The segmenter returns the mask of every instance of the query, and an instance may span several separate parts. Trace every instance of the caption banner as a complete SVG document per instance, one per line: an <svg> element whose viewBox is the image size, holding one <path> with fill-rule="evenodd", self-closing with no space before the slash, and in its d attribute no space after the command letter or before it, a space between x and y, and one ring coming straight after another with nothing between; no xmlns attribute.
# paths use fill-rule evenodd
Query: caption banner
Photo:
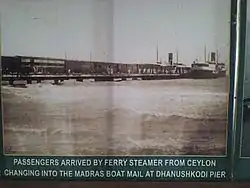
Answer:
<svg viewBox="0 0 250 188"><path fill-rule="evenodd" d="M37 157L33 158L21 157L13 157L5 159L5 165L3 166L1 176L4 177L32 177L46 179L67 179L90 180L146 180L164 180L179 179L220 180L224 180L228 178L227 170L224 165L220 165L221 161L217 159L212 159L180 158L182 159L174 158L159 158L155 159L151 158L99 158L101 157L95 158L41 158Z"/></svg>

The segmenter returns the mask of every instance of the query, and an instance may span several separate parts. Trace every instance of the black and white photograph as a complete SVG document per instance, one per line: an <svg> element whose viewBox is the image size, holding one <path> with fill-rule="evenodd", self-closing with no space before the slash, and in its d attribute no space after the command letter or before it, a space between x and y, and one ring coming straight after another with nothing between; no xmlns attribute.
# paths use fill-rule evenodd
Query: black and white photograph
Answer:
<svg viewBox="0 0 250 188"><path fill-rule="evenodd" d="M4 151L4 155L65 156L165 156L171 155L222 156L227 154L228 115L230 83L230 18L231 0L225 0L35 0L0 0L1 22L1 47L2 81L1 86Z"/></svg>

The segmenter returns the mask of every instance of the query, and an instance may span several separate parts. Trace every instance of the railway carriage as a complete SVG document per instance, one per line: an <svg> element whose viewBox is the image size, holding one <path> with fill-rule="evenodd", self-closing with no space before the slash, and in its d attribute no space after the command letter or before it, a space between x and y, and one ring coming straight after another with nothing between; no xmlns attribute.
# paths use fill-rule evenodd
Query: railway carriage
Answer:
<svg viewBox="0 0 250 188"><path fill-rule="evenodd" d="M38 57L18 56L11 57L9 56L2 56L2 73L5 74L18 74L22 75L33 74L65 74L65 61L62 59L46 58Z"/></svg>
<svg viewBox="0 0 250 188"><path fill-rule="evenodd" d="M3 56L1 57L2 61L2 74L24 74L26 75L32 73L34 70L32 66L32 60L30 59L26 59L19 56L13 56L15 57L7 56Z"/></svg>

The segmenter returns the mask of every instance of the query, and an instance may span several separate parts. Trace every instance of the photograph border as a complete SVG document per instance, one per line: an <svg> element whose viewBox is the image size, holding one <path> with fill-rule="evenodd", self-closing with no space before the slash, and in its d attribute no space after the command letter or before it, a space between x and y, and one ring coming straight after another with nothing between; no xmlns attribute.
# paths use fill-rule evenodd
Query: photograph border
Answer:
<svg viewBox="0 0 250 188"><path fill-rule="evenodd" d="M236 26L235 21L236 23L237 0L231 0L230 11L230 29L230 47L228 51L228 55L230 56L229 66L229 76L230 78L229 83L229 87L227 97L228 101L227 108L227 114L226 139L226 147L225 154L221 155L130 155L126 156L122 155L107 155L109 156L101 155L48 155L50 156L44 155L31 155L9 154L5 154L4 149L4 119L1 115L0 133L1 137L0 144L0 150L1 160L0 164L2 168L6 165L6 161L8 161L14 157L25 157L30 158L35 157L52 158L56 157L63 158L68 158L72 157L77 158L93 158L91 157L99 158L97 157L106 158L115 158L113 157L122 158L132 158L136 157L141 158L155 158L153 157L162 158L166 157L169 158L192 158L196 159L198 158L207 159L216 158L224 161L221 162L229 165L232 161L233 156L232 154L234 150L232 146L235 145L235 140L234 136L235 129L233 119L233 112L234 94L235 80L235 76L237 76L235 72L235 60L236 38ZM1 93L2 85L2 71L0 71L1 77L0 81L1 85L0 91L1 95L0 100L1 104L0 111L3 116L2 92ZM192 181L190 178L183 180L184 181ZM2 42L0 52L2 54ZM18 179L26 179L23 176ZM213 179L214 180L203 180L206 181L217 181ZM227 168L231 170L231 167L225 166ZM0 24L0 33L1 31L1 22ZM178 179L176 181L183 181ZM1 40L1 34L0 36L0 42ZM35 179L33 178L27 178L29 179ZM43 180L44 178L38 178ZM45 178L46 180L50 178ZM170 181L175 181L174 179L172 180ZM225 180L228 181L229 179ZM13 179L13 177L10 178Z"/></svg>

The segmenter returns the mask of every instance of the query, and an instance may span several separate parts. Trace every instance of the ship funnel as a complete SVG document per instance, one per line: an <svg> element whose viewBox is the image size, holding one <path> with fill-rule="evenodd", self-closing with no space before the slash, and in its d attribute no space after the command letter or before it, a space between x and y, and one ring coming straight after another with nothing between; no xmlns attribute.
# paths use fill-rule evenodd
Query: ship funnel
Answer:
<svg viewBox="0 0 250 188"><path fill-rule="evenodd" d="M215 52L211 52L211 61L214 62L216 61L216 53Z"/></svg>
<svg viewBox="0 0 250 188"><path fill-rule="evenodd" d="M168 53L168 62L171 66L173 63L173 53Z"/></svg>

